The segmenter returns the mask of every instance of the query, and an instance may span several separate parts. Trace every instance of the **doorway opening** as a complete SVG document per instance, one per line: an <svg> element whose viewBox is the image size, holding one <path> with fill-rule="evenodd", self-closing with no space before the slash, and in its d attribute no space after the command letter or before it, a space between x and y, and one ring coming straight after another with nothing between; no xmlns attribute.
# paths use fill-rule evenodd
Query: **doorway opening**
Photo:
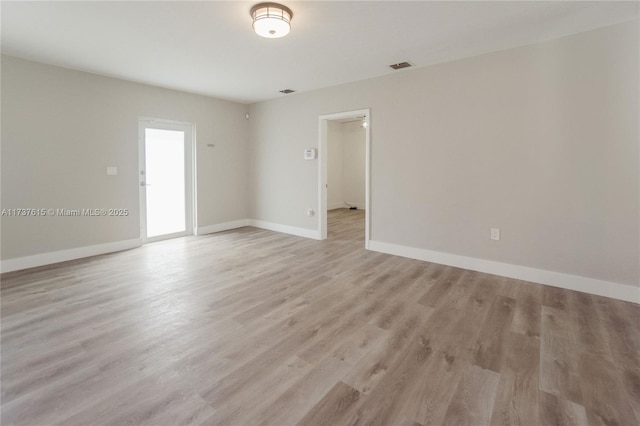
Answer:
<svg viewBox="0 0 640 426"><path fill-rule="evenodd" d="M353 225L358 218L364 219L364 238L365 248L368 248L370 237L370 143L371 115L369 109L358 110L320 116L319 167L319 209L318 216L321 239L327 239L329 224L340 222L346 227L349 222Z"/></svg>
<svg viewBox="0 0 640 426"><path fill-rule="evenodd" d="M192 124L153 119L139 119L139 162L141 239L143 243L184 236L193 234L194 219L193 192L193 128Z"/></svg>

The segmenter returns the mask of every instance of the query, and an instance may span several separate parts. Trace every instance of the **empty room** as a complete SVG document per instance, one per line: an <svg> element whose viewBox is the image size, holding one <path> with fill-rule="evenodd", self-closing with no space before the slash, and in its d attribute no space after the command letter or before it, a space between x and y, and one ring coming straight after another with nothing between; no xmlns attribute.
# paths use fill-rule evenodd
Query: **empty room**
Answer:
<svg viewBox="0 0 640 426"><path fill-rule="evenodd" d="M229 1L1 1L1 31L0 424L5 425L505 425L639 425L640 414L640 3L633 1L284 1L280 3Z"/></svg>

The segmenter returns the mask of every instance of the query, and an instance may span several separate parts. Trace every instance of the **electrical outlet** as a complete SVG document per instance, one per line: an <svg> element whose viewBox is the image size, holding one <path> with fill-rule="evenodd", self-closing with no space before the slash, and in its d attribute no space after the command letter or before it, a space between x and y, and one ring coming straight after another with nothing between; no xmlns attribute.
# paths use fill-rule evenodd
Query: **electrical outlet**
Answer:
<svg viewBox="0 0 640 426"><path fill-rule="evenodd" d="M500 229L498 228L491 228L490 234L490 238L493 240L500 240Z"/></svg>
<svg viewBox="0 0 640 426"><path fill-rule="evenodd" d="M117 167L115 166L108 166L106 170L106 174L110 176L118 175L117 174Z"/></svg>

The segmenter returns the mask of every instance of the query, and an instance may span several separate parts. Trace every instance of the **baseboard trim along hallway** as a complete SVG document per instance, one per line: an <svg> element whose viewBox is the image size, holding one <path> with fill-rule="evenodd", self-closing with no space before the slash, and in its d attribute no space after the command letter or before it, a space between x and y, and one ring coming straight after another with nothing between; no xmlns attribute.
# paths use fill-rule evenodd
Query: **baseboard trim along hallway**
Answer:
<svg viewBox="0 0 640 426"><path fill-rule="evenodd" d="M541 284L602 296L635 303L640 303L640 288L622 284L562 273L522 266L457 255L372 240L368 243L370 250L388 254L476 271Z"/></svg>
<svg viewBox="0 0 640 426"><path fill-rule="evenodd" d="M2 260L0 270L3 273L37 267L104 254L127 250L141 246L141 239L139 238L125 240L76 248L44 253L11 259Z"/></svg>
<svg viewBox="0 0 640 426"><path fill-rule="evenodd" d="M636 303L640 303L640 288L622 284L557 272L458 255L423 249L378 241L369 240L368 250L424 261L536 283ZM70 249L5 260L1 262L0 271L4 273L73 260L135 248L141 246L140 238L126 240ZM252 219L244 219L196 228L194 234L203 235L231 230L248 226L269 230L316 240L320 240L320 233L316 230L296 227Z"/></svg>

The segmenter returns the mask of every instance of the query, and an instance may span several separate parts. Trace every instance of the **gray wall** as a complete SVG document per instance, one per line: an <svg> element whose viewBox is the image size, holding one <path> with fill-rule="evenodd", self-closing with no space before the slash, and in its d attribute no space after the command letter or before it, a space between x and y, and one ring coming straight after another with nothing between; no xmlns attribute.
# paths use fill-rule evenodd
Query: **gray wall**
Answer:
<svg viewBox="0 0 640 426"><path fill-rule="evenodd" d="M328 209L352 207L365 208L365 173L366 139L365 130L361 125L361 120L342 123L336 121L327 121L327 205Z"/></svg>
<svg viewBox="0 0 640 426"><path fill-rule="evenodd" d="M343 130L343 124L336 121L328 121L327 127L327 209L341 208L345 208L343 193L343 142L342 138Z"/></svg>
<svg viewBox="0 0 640 426"><path fill-rule="evenodd" d="M342 141L343 155L342 174L343 180L342 185L342 193L344 201L351 206L356 206L360 209L365 209L365 177L366 139L365 130L359 121L357 122L350 122L342 124Z"/></svg>
<svg viewBox="0 0 640 426"><path fill-rule="evenodd" d="M138 171L138 117L144 116L196 123L197 136L198 226L204 226L247 218L247 154L248 124L245 118L249 106L89 74L2 56L2 143L1 200L3 208L127 208L132 213L127 217L2 217L2 260L49 252L139 238ZM106 176L106 166L118 166L118 176ZM217 145L214 149L205 147L210 143Z"/></svg>
<svg viewBox="0 0 640 426"><path fill-rule="evenodd" d="M638 83L638 21L634 21L535 45L485 55L431 67L403 71L384 77L253 104L249 155L251 179L250 216L255 219L308 229L317 229L317 219L304 215L307 208L318 209L318 163L302 159L303 148L318 146L318 119L320 115L371 107L372 154L371 223L372 240L638 286L640 278ZM489 240L490 227L502 228L502 241Z"/></svg>
<svg viewBox="0 0 640 426"><path fill-rule="evenodd" d="M2 207L127 208L132 212L128 218L2 218L2 260L131 239L139 237L137 117L146 116L191 122L197 125L198 226L207 226L248 218L305 229L317 229L317 218L305 215L308 208L318 209L318 161L304 161L303 149L318 146L319 115L371 107L372 152L371 223L372 240L638 286L640 279L640 202L638 109L638 20L549 42L429 67L403 71L387 76L247 106L35 63L2 56ZM502 240L496 243L488 238L490 226L502 228ZM119 176L106 177L105 166L118 166ZM247 109L251 110L251 121L244 120Z"/></svg>

